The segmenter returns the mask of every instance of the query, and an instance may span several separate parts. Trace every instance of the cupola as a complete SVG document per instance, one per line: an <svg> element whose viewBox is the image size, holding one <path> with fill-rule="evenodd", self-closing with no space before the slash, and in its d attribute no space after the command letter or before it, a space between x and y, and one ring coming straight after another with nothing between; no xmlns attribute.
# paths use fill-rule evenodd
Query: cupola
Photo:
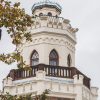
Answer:
<svg viewBox="0 0 100 100"><path fill-rule="evenodd" d="M51 16L59 16L61 12L62 8L61 7L58 3L52 2L48 0L46 0L44 1L35 3L32 7L32 14L35 16L40 16L44 15Z"/></svg>

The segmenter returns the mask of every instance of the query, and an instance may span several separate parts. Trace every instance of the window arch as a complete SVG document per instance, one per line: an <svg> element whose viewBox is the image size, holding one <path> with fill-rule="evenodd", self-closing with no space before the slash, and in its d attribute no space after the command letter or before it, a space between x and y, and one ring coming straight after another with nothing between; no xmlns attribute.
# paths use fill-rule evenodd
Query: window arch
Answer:
<svg viewBox="0 0 100 100"><path fill-rule="evenodd" d="M56 50L52 50L49 55L49 65L58 66L59 62L58 52L57 54Z"/></svg>
<svg viewBox="0 0 100 100"><path fill-rule="evenodd" d="M37 51L35 50L34 50L31 56L31 66L34 66L39 64L39 55Z"/></svg>
<svg viewBox="0 0 100 100"><path fill-rule="evenodd" d="M48 16L52 16L52 13L50 12L48 12Z"/></svg>
<svg viewBox="0 0 100 100"><path fill-rule="evenodd" d="M71 55L69 54L68 53L67 62L68 67L71 67L72 59L71 60Z"/></svg>

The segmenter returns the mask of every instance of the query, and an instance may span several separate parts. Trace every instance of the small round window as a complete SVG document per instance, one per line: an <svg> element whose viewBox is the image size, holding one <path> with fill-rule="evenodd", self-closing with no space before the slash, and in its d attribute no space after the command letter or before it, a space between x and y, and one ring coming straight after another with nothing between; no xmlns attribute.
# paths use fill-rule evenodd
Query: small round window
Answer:
<svg viewBox="0 0 100 100"><path fill-rule="evenodd" d="M52 13L50 12L48 12L48 16L52 16Z"/></svg>
<svg viewBox="0 0 100 100"><path fill-rule="evenodd" d="M43 16L43 13L40 13L39 16Z"/></svg>

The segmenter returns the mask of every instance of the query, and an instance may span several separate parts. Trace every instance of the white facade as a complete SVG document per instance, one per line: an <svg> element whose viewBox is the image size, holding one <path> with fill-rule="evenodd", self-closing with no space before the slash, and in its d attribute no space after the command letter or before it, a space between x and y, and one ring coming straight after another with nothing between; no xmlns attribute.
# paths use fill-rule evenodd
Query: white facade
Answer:
<svg viewBox="0 0 100 100"><path fill-rule="evenodd" d="M24 60L28 63L26 64L30 64L30 57L32 53L33 50L36 50L39 54L39 63L48 64L49 64L49 55L51 51L51 50L55 49L58 53L59 57L59 66L67 66L67 58L68 54L70 54L72 59L72 65L70 66L75 66L75 50L76 38L75 31L76 33L77 29L72 28L70 24L69 25L69 20L61 18L52 17L48 16L40 16L42 17L37 17L34 21L34 25L32 25L31 31L33 38L32 37L33 41L31 43L27 43L22 47L21 45L22 56L23 54Z"/></svg>
<svg viewBox="0 0 100 100"><path fill-rule="evenodd" d="M69 20L59 17L61 12L55 8L56 4L53 8L49 7L36 8L33 9L35 9L33 13L34 17L35 15L38 16L34 18L34 23L31 28L30 31L31 29L32 39L34 41L25 43L23 42L24 45L20 45L19 48L20 52L21 52L26 63L30 65L30 60L32 52L35 50L38 52L39 56L39 64L42 64L49 65L49 55L52 50L56 50L58 54L59 58L59 62L58 66L70 67L68 66L67 58L70 53L71 57L71 67L75 67L75 52L76 38L76 34L75 34L78 30L79 29L72 28ZM75 100L97 100L98 94L98 88L90 86L90 89L86 87L83 83L84 75L76 75L75 74L73 78L62 78L46 76L46 72L41 70L38 70L35 77L26 78L22 79L14 80L10 77L4 79L3 82L3 91L4 95L7 91L8 92L13 95L22 95L32 93L32 96L39 95L37 94L42 94L44 90L48 89L51 91L48 95L48 96L55 97L69 98ZM48 16L49 11L50 12L52 13L52 16ZM41 17L40 15L39 17L40 13L44 14Z"/></svg>
<svg viewBox="0 0 100 100"><path fill-rule="evenodd" d="M12 81L13 80L9 77L4 79L3 83L4 87L4 93L8 92L13 95L23 95L27 94L32 93L32 97L33 96L40 94L43 94L41 93L45 91L43 90L49 89L50 91L51 92L47 95L53 97L68 98L76 100L97 100L98 94L98 88L94 87L91 87L91 89L89 89L83 85L83 76L81 75L79 75L79 80L77 75L74 76L74 79L61 78L53 77L48 77L46 76L44 71L37 71L36 76L36 77L29 78L27 79Z"/></svg>

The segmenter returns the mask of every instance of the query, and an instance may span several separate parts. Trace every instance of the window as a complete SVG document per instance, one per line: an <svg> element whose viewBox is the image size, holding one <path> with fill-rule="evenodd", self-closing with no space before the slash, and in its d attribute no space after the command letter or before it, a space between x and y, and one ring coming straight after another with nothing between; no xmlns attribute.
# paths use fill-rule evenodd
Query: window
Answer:
<svg viewBox="0 0 100 100"><path fill-rule="evenodd" d="M48 12L48 16L52 16L52 13L50 12Z"/></svg>
<svg viewBox="0 0 100 100"><path fill-rule="evenodd" d="M68 53L67 62L68 67L71 67L72 60L71 59L71 55L69 54Z"/></svg>
<svg viewBox="0 0 100 100"><path fill-rule="evenodd" d="M39 16L43 16L43 13L40 13Z"/></svg>
<svg viewBox="0 0 100 100"><path fill-rule="evenodd" d="M59 60L57 52L54 50L53 49L50 53L49 58L49 64L54 66L58 66Z"/></svg>
<svg viewBox="0 0 100 100"><path fill-rule="evenodd" d="M31 66L33 66L38 65L39 61L39 55L37 51L35 50L34 50L31 56Z"/></svg>

